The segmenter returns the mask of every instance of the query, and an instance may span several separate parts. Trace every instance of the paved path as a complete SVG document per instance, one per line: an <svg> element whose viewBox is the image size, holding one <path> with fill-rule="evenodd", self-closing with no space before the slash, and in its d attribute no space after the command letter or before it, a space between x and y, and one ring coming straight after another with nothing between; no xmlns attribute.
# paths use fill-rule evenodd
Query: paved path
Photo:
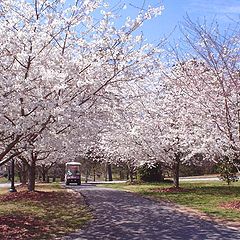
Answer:
<svg viewBox="0 0 240 240"><path fill-rule="evenodd" d="M0 183L0 188L10 188L11 187L11 183L7 182L9 183ZM21 185L19 183L15 183L15 186Z"/></svg>
<svg viewBox="0 0 240 240"><path fill-rule="evenodd" d="M96 180L98 181L89 181L88 180L87 185L90 184L96 185L99 184L108 184L121 183L125 183L128 181L126 180L120 180L106 181L102 181ZM85 183L84 184L85 186Z"/></svg>
<svg viewBox="0 0 240 240"><path fill-rule="evenodd" d="M179 212L168 204L164 203L158 203L131 193L114 190L105 188L101 188L93 186L82 186L76 187L75 186L69 187L76 191L80 191L85 197L87 202L93 210L93 214L95 217L83 230L68 237L62 238L65 240L73 239L78 240L208 240L235 240L240 239L240 229L238 230L229 229L222 226L187 215Z"/></svg>
<svg viewBox="0 0 240 240"><path fill-rule="evenodd" d="M180 180L180 182L189 181L222 181L217 177L181 177Z"/></svg>
<svg viewBox="0 0 240 240"><path fill-rule="evenodd" d="M11 184L9 183L0 183L0 188L7 188L11 186Z"/></svg>

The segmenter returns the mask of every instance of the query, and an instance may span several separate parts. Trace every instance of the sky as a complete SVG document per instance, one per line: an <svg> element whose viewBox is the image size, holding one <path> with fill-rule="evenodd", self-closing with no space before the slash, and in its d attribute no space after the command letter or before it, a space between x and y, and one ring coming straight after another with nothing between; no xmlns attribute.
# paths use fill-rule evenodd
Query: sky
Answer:
<svg viewBox="0 0 240 240"><path fill-rule="evenodd" d="M110 5L113 6L120 3L126 5L127 9L121 12L122 18L129 16L134 17L137 12L137 7L141 7L145 1L145 6L151 5L152 6L159 6L160 3L164 6L164 10L161 16L157 17L157 18L146 23L141 30L144 34L145 37L149 42L156 43L165 36L168 36L171 41L179 38L180 33L177 26L182 23L187 15L193 20L199 19L201 22L205 18L210 24L213 20L218 22L222 30L227 27L232 20L236 21L240 21L240 0L144 0L109 0Z"/></svg>

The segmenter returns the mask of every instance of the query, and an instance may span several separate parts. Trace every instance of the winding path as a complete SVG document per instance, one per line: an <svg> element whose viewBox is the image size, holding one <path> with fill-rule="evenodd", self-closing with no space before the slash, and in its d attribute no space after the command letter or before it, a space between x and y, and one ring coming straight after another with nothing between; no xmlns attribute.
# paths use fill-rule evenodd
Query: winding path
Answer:
<svg viewBox="0 0 240 240"><path fill-rule="evenodd" d="M87 202L93 211L94 219L82 230L62 239L67 240L139 240L223 240L240 240L240 229L238 230L230 229L209 221L203 220L196 217L185 214L178 211L174 208L165 203L159 203L139 196L135 194L121 191L93 186L85 186L83 185L78 187L72 186L71 188L76 191L80 191L84 196Z"/></svg>

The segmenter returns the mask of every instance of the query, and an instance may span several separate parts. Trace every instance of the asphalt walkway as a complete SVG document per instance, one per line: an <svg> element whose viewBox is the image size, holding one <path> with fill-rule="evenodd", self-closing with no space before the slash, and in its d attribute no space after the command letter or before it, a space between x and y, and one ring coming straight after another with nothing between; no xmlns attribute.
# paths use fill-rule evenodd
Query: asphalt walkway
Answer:
<svg viewBox="0 0 240 240"><path fill-rule="evenodd" d="M166 203L159 203L142 197L135 194L111 189L97 187L90 185L83 185L78 187L74 186L69 187L76 191L80 191L84 196L87 202L92 209L95 218L82 230L62 239L67 240L152 240L236 240L240 239L240 229L236 230L225 227L212 222L200 219L198 217L179 212L173 207Z"/></svg>

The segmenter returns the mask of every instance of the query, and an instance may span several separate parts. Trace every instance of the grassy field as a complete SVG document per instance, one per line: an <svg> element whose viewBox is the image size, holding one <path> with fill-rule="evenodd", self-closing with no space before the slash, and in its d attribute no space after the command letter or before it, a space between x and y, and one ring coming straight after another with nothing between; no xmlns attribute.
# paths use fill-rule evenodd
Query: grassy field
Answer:
<svg viewBox="0 0 240 240"><path fill-rule="evenodd" d="M161 200L173 202L190 208L199 210L211 216L228 220L240 222L240 210L235 208L227 208L225 204L229 204L232 207L236 203L240 204L240 182L234 183L229 186L225 183L218 181L204 182L200 182L183 182L180 184L182 189L179 192L171 191L172 184L138 184L134 185L126 184L108 184L103 186L110 187L138 193L144 196L150 197L156 200Z"/></svg>
<svg viewBox="0 0 240 240"><path fill-rule="evenodd" d="M27 192L25 188L19 187L17 193L10 193L5 189L0 189L0 239L25 239L23 240L32 239L49 239L69 233L81 228L91 217L90 213L85 204L82 196L68 191L64 189L58 184L38 184L36 188L37 192Z"/></svg>
<svg viewBox="0 0 240 240"><path fill-rule="evenodd" d="M4 177L0 177L0 183L7 183L8 181L8 179Z"/></svg>

